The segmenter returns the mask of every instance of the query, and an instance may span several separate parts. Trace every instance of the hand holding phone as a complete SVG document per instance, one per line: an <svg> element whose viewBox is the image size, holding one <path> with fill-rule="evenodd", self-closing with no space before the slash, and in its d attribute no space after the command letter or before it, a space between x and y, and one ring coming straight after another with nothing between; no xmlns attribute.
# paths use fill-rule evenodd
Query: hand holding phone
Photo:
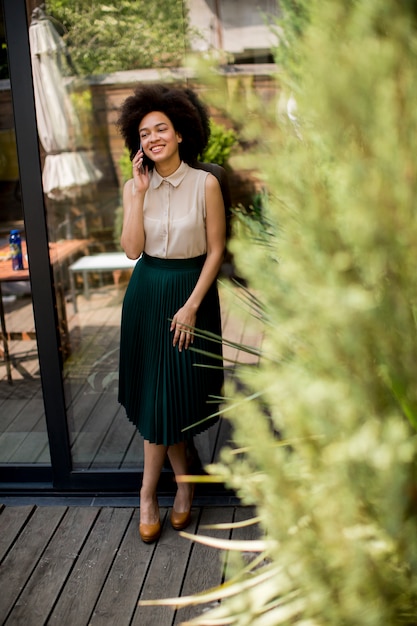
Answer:
<svg viewBox="0 0 417 626"><path fill-rule="evenodd" d="M150 179L148 166L143 164L144 155L141 143L139 143L138 151L137 151L132 160L133 186L134 194L138 191L142 192L146 192L149 186Z"/></svg>

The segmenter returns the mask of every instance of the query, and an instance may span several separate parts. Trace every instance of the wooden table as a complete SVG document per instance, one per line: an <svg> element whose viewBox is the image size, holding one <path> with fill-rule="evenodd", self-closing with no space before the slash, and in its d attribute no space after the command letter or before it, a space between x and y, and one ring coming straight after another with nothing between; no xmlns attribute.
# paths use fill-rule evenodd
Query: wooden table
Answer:
<svg viewBox="0 0 417 626"><path fill-rule="evenodd" d="M3 345L3 354L6 364L7 376L10 383L12 379L11 372L11 362L8 345L8 341L12 339L16 340L23 339L35 339L35 333L32 331L8 334L6 328L4 309L1 285L6 282L30 281L30 274L28 266L27 256L26 242L22 240L22 250L24 270L13 270L11 258L9 258L10 249L8 244L0 246L0 317L1 333ZM90 241L86 239L80 240L73 239L49 243L50 261L52 266L58 266L61 264L72 260L74 256L80 252L87 252ZM65 302L62 292L62 286L58 284L57 295L57 302L60 313L60 328L61 336L67 339L68 332Z"/></svg>

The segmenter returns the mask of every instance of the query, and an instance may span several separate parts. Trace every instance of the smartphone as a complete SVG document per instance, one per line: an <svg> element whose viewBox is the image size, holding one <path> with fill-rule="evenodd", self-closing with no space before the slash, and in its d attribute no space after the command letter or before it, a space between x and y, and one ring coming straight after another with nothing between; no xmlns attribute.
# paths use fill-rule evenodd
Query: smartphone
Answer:
<svg viewBox="0 0 417 626"><path fill-rule="evenodd" d="M140 173L144 173L144 170L143 161L142 164L140 168L139 169ZM139 142L139 146L138 151L143 151L141 142Z"/></svg>
<svg viewBox="0 0 417 626"><path fill-rule="evenodd" d="M140 169L141 173L145 173L146 169L147 166L149 172L153 165L153 163L144 153L141 141L139 141L139 145L138 150L143 152L143 158L141 170Z"/></svg>

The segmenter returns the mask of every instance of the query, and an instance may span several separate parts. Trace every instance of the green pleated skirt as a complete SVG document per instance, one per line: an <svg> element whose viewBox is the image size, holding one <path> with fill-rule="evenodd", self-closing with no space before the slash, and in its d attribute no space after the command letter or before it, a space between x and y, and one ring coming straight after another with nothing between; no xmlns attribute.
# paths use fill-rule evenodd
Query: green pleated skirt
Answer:
<svg viewBox="0 0 417 626"><path fill-rule="evenodd" d="M143 254L136 264L125 295L122 312L119 373L119 402L125 407L127 416L136 426L144 439L157 444L171 445L188 439L212 425L217 419L216 415L222 390L224 373L222 359L220 306L217 285L213 284L202 303L197 314L196 333L192 347L181 352L172 345L173 336L169 326L173 316L183 305L195 287L205 260L205 256L188 259L160 259Z"/></svg>

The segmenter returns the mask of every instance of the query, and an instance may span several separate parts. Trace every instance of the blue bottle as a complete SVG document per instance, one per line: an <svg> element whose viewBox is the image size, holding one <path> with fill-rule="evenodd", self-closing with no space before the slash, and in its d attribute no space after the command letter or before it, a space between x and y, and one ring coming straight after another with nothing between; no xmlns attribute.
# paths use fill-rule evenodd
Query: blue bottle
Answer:
<svg viewBox="0 0 417 626"><path fill-rule="evenodd" d="M22 252L21 239L20 234L18 230L11 230L9 240L12 263L12 269L17 271L18 270L24 270Z"/></svg>

